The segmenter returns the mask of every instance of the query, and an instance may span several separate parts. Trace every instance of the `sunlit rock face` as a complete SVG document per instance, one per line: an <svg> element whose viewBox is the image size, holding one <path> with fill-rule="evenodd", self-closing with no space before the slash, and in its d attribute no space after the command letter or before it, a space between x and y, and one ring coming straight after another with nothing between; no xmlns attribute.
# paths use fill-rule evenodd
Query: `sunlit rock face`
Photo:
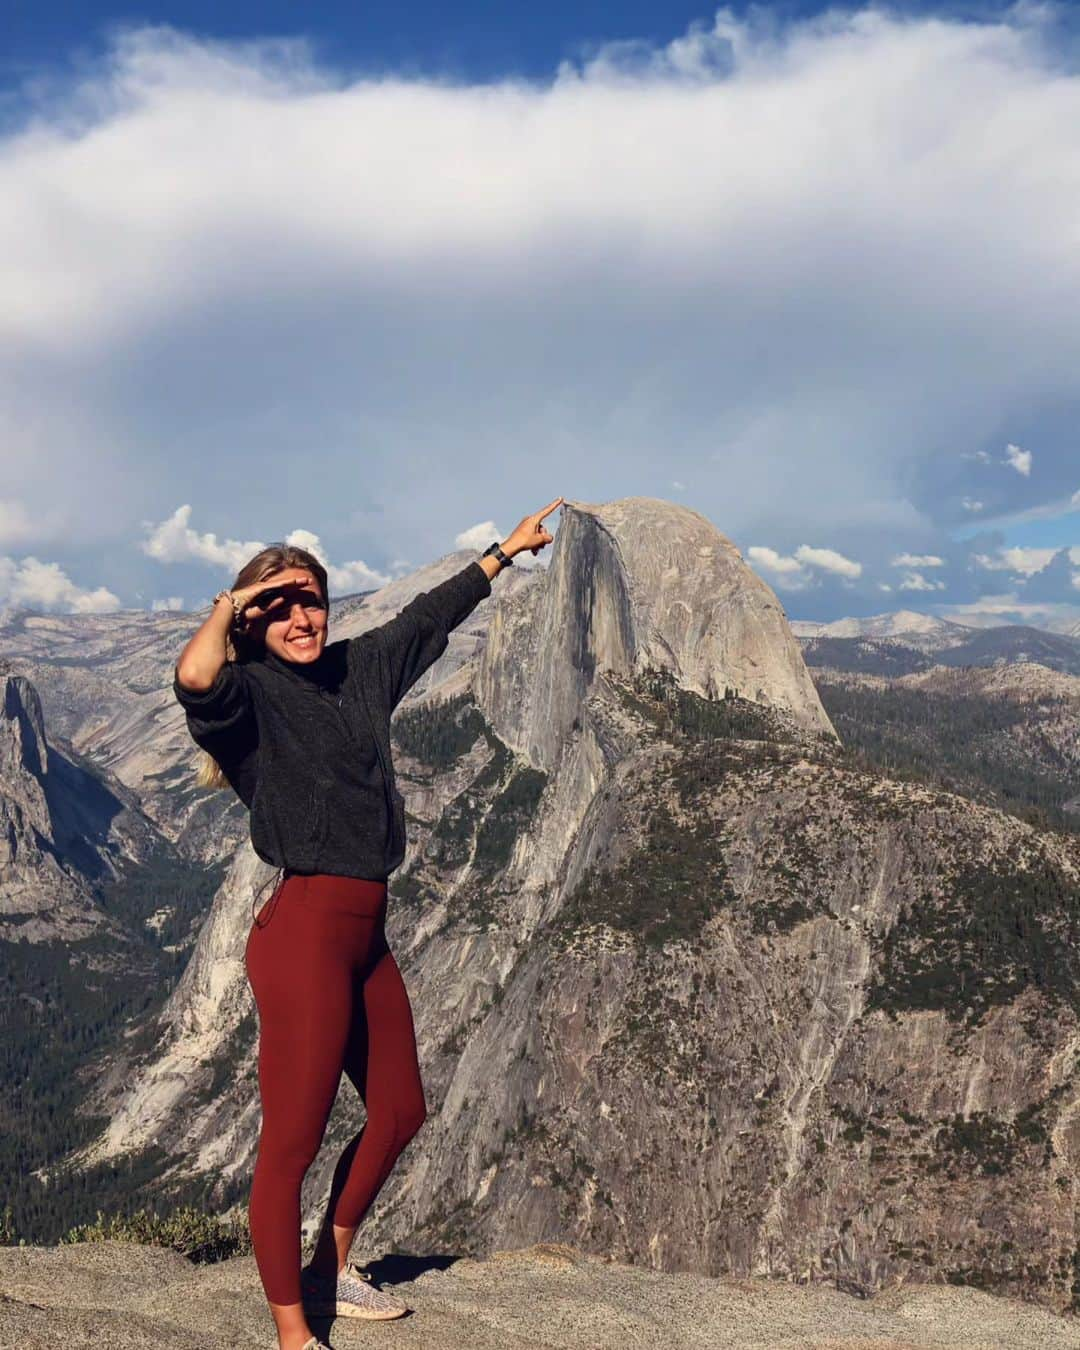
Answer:
<svg viewBox="0 0 1080 1350"><path fill-rule="evenodd" d="M769 586L750 569L733 544L704 517L688 508L651 498L628 498L604 505L566 504L547 575L493 616L477 682L478 697L498 734L542 769L550 769L599 672L609 670L624 676L646 668L669 670L683 688L714 699L730 687L745 698L785 712L803 728L833 734L779 602Z"/></svg>
<svg viewBox="0 0 1080 1350"><path fill-rule="evenodd" d="M116 943L122 931L96 904L93 883L113 872L117 859L144 855L152 827L96 776L49 745L41 701L31 680L0 668L0 938L35 942L53 939L76 940L98 934Z"/></svg>

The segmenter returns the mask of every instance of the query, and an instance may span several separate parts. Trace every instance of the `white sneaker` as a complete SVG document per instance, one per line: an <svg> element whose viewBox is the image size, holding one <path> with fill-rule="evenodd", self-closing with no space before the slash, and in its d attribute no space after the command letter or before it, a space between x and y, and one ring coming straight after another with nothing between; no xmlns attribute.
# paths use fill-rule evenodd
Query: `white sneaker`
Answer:
<svg viewBox="0 0 1080 1350"><path fill-rule="evenodd" d="M368 1273L350 1262L338 1273L336 1281L307 1270L302 1271L302 1293L305 1309L314 1315L343 1316L382 1320L400 1317L409 1311L408 1305L377 1287Z"/></svg>
<svg viewBox="0 0 1080 1350"><path fill-rule="evenodd" d="M324 1343L315 1336L312 1336L304 1345L300 1350L330 1350L330 1347Z"/></svg>

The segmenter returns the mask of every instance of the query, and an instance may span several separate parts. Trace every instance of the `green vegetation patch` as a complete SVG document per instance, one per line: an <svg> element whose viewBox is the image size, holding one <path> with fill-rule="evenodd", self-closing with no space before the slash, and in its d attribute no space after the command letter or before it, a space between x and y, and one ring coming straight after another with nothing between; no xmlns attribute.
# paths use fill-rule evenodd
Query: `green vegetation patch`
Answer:
<svg viewBox="0 0 1080 1350"><path fill-rule="evenodd" d="M512 752L494 736L495 753L471 784L447 804L431 834L428 847L431 858L439 865L451 867L463 866L470 858L475 840L489 800L509 773L513 758Z"/></svg>
<svg viewBox="0 0 1080 1350"><path fill-rule="evenodd" d="M179 1252L193 1262L214 1262L238 1255L251 1254L252 1248L247 1221L241 1217L227 1222L189 1206L181 1206L166 1217L141 1209L130 1215L115 1213L107 1216L99 1210L94 1222L74 1226L59 1239L62 1244L97 1241L118 1240L163 1247Z"/></svg>
<svg viewBox="0 0 1080 1350"><path fill-rule="evenodd" d="M138 1186L154 1183L169 1159L156 1152L112 1169L60 1175L53 1184L44 1184L33 1173L50 1167L95 1136L107 1121L80 1110L89 1080L101 1073L107 1056L119 1052L130 1058L152 1046L157 1033L155 1016L179 978L190 955L189 947L169 953L160 944L188 937L208 911L224 871L224 863L207 868L180 858L162 844L141 867L127 861L118 877L98 882L95 895L102 908L128 929L131 941L121 948L113 935L76 941L0 942L0 1080L7 1086L0 1096L0 1193L8 1200L19 1235L31 1242L52 1243L73 1220L92 1217L95 1203L129 1197ZM162 925L149 928L144 921L159 909L166 911Z"/></svg>
<svg viewBox="0 0 1080 1350"><path fill-rule="evenodd" d="M391 723L391 737L404 753L436 769L446 769L470 750L480 736L490 734L484 717L467 692L450 698L399 711Z"/></svg>
<svg viewBox="0 0 1080 1350"><path fill-rule="evenodd" d="M982 1111L973 1112L966 1118L959 1112L944 1121L934 1140L934 1157L926 1165L930 1173L942 1172L950 1179L957 1179L965 1175L1000 1176L1010 1171L1019 1151L1042 1144L1045 1155L1051 1152L1049 1137L1044 1123L1038 1119L1043 1104L1038 1103L1025 1109L1011 1122Z"/></svg>
<svg viewBox="0 0 1080 1350"><path fill-rule="evenodd" d="M478 831L474 859L476 866L484 872L494 872L505 866L509 861L517 838L528 828L546 785L547 775L527 764L515 767L509 779L495 798Z"/></svg>
<svg viewBox="0 0 1080 1350"><path fill-rule="evenodd" d="M660 947L674 940L693 940L709 920L737 899L729 881L723 850L724 840L712 820L701 816L687 826L676 821L667 805L661 801L649 818L643 845L615 867L589 868L552 922L554 931L572 932L598 923L631 934L645 946Z"/></svg>
<svg viewBox="0 0 1080 1350"><path fill-rule="evenodd" d="M1061 700L1045 693L1021 704L1001 698L893 687L877 689L818 679L818 693L853 765L903 780L928 783L998 808L1045 830L1080 832L1080 817L1063 809L1075 790L1073 768L1043 735L1035 738L1039 755L1023 750L1009 732L1026 723L1037 725L1040 708L1052 712Z"/></svg>
<svg viewBox="0 0 1080 1350"><path fill-rule="evenodd" d="M430 903L437 902L438 896L434 888L427 884L417 867L413 866L406 872L398 872L392 875L389 884L389 893L397 903L413 909L423 909Z"/></svg>
<svg viewBox="0 0 1080 1350"><path fill-rule="evenodd" d="M660 736L673 742L690 741L745 740L782 741L793 739L792 734L775 710L741 697L734 688L726 687L723 699L710 699L681 688L670 670L651 668L636 675L628 684L616 683L615 688L624 707L644 718Z"/></svg>
<svg viewBox="0 0 1080 1350"><path fill-rule="evenodd" d="M62 1209L66 1200L43 1188L32 1172L89 1141L103 1122L76 1111L86 1087L80 1070L108 1045L121 1024L150 1018L163 995L153 963L137 949L120 956L113 943L92 939L79 942L0 943L0 1079L6 1087L0 1099L0 1190L11 1203L20 1234L36 1241L54 1241L53 1210Z"/></svg>
<svg viewBox="0 0 1080 1350"><path fill-rule="evenodd" d="M158 847L146 862L138 865L125 861L117 877L99 885L98 900L104 910L128 927L137 929L145 941L156 947L181 946L185 950L172 952L161 951L159 957L164 970L178 977L190 956L186 945L201 926L224 879L228 864L224 861L204 866L182 856L163 845ZM159 910L166 911L154 925L145 924Z"/></svg>
<svg viewBox="0 0 1080 1350"><path fill-rule="evenodd" d="M941 895L925 892L902 911L882 948L876 982L869 992L867 1009L882 1008L892 1016L907 1010L942 1009L951 1020L977 1022L991 1007L1009 1003L1031 985L1080 1014L1080 886L1040 851L1022 863L999 858L991 864L966 861L949 878Z"/></svg>

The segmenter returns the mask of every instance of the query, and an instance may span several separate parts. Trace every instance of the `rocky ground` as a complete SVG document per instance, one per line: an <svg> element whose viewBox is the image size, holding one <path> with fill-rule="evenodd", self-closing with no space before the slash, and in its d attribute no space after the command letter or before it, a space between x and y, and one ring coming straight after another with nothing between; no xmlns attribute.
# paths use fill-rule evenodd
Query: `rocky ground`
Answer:
<svg viewBox="0 0 1080 1350"><path fill-rule="evenodd" d="M407 1350L634 1350L699 1350L730 1347L746 1350L796 1345L801 1350L905 1350L909 1347L963 1347L968 1350L1080 1347L1080 1325L1033 1305L956 1286L910 1284L861 1300L826 1284L802 1286L776 1281L669 1274L613 1263L558 1244L496 1252L486 1260L396 1256L370 1260L370 1270L410 1305L411 1314L391 1322L317 1321L313 1328L336 1350L373 1346ZM114 1350L272 1350L276 1343L252 1256L196 1266L174 1251L111 1241L52 1247L0 1247L0 1350L56 1350L99 1345Z"/></svg>

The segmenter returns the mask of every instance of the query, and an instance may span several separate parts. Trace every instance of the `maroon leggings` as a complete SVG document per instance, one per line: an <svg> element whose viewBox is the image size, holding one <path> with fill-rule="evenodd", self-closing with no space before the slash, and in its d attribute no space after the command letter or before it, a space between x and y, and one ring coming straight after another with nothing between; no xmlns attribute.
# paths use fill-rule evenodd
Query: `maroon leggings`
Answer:
<svg viewBox="0 0 1080 1350"><path fill-rule="evenodd" d="M262 1124L249 1204L250 1231L259 1274L268 1301L277 1304L300 1303L300 1206L302 1181L321 1144L343 1069L366 1106L366 1124L343 1149L334 1173L329 1202L332 1221L340 1227L358 1226L400 1154L425 1120L426 1113L411 1010L403 980L385 938L386 883L328 874L302 875L288 872L257 915L248 937L244 960L259 1014L258 1076L262 1108Z"/></svg>

